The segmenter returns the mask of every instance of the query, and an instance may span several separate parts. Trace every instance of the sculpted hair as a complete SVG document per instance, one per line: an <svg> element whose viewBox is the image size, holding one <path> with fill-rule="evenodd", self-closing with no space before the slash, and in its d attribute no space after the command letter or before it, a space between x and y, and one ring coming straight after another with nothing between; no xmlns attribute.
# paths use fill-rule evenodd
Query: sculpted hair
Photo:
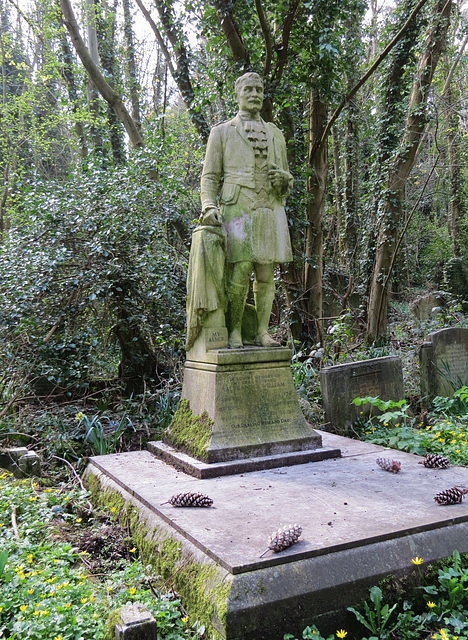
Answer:
<svg viewBox="0 0 468 640"><path fill-rule="evenodd" d="M264 84L262 79L260 75L254 72L248 72L236 79L235 84L234 91L235 89L235 96L237 96L238 92L238 91L243 83L248 80L254 80L254 79L260 82L263 88Z"/></svg>

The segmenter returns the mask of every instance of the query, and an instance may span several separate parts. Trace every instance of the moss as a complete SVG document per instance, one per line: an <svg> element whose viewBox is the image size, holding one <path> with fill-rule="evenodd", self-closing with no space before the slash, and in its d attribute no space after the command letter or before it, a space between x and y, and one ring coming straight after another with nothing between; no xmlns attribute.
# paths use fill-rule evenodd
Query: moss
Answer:
<svg viewBox="0 0 468 640"><path fill-rule="evenodd" d="M107 621L104 640L115 640L115 627L120 621L120 615L121 607L111 612Z"/></svg>
<svg viewBox="0 0 468 640"><path fill-rule="evenodd" d="M182 399L179 403L171 423L164 435L164 441L176 448L182 450L198 459L203 460L207 460L207 450L210 440L212 432L213 421L205 411L200 415L193 414L187 399Z"/></svg>
<svg viewBox="0 0 468 640"><path fill-rule="evenodd" d="M167 589L171 587L178 593L190 617L204 625L209 636L218 639L222 638L213 626L213 619L218 619L221 625L225 627L227 611L227 601L230 589L230 581L219 582L219 575L217 567L196 562L190 554L182 548L182 544L160 528L149 529L140 517L139 511L132 503L126 502L118 492L108 488L103 491L97 477L88 473L84 479L94 502L111 509L115 508L121 525L129 528L134 543L144 564L151 564L160 578L162 587ZM111 614L113 622L115 612Z"/></svg>

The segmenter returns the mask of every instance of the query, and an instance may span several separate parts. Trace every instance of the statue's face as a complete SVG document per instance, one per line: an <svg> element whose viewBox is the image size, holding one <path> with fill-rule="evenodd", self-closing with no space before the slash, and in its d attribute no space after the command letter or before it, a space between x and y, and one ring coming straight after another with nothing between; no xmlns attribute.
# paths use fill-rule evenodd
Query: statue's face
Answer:
<svg viewBox="0 0 468 640"><path fill-rule="evenodd" d="M244 80L238 89L236 95L239 106L241 110L253 113L258 113L262 107L264 95L263 86L261 82L254 78L249 78Z"/></svg>

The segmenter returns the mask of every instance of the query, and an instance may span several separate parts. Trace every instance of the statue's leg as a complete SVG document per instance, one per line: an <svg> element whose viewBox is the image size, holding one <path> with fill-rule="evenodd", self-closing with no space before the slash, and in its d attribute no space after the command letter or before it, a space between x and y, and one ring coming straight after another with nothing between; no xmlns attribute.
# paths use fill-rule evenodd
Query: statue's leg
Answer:
<svg viewBox="0 0 468 640"><path fill-rule="evenodd" d="M231 348L239 348L243 346L241 329L244 310L249 286L250 276L252 272L252 264L246 261L229 264L227 270L227 293L228 301L226 319L226 323L228 330L228 346Z"/></svg>
<svg viewBox="0 0 468 640"><path fill-rule="evenodd" d="M273 273L273 263L261 265L255 264L255 276L254 289L255 305L257 314L258 330L255 343L257 346L270 347L276 347L281 345L268 335L268 330L269 322L273 303L275 295L275 289Z"/></svg>

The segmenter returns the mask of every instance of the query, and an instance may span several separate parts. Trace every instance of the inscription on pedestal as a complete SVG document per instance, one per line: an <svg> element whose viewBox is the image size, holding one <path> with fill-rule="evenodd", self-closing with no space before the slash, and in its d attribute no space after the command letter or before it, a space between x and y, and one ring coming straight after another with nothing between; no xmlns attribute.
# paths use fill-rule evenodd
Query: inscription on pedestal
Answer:
<svg viewBox="0 0 468 640"><path fill-rule="evenodd" d="M320 446L321 438L306 421L301 411L293 384L289 350L275 349L275 361L266 361L261 349L226 353L226 357L216 363L198 363L187 361L185 366L183 396L189 400L191 411L199 416L205 409L213 422L212 435L209 447L209 461L225 460L257 455L303 450Z"/></svg>

